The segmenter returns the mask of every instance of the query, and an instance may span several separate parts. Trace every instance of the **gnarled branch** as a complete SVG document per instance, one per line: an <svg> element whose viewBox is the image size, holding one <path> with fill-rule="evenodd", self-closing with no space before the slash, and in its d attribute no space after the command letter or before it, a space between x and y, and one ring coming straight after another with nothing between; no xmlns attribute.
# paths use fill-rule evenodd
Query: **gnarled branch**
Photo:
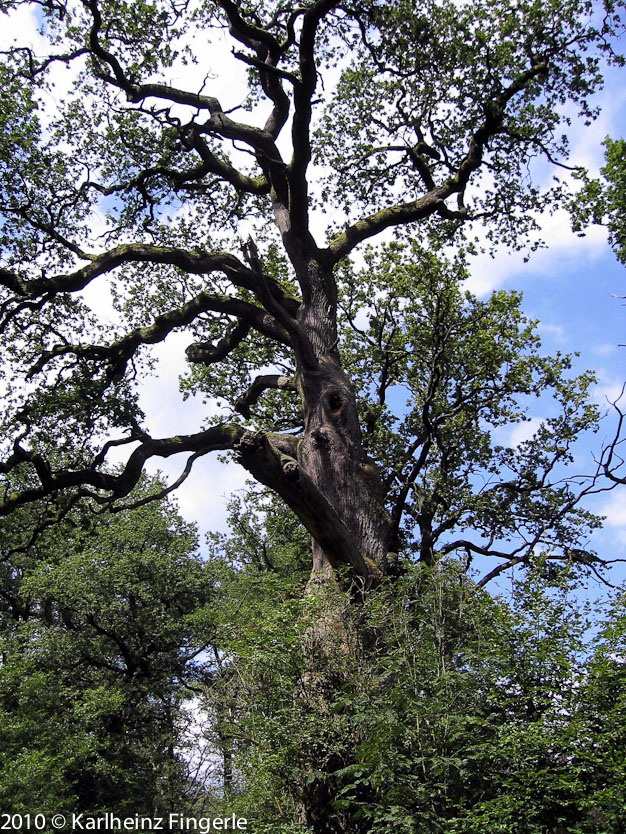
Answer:
<svg viewBox="0 0 626 834"><path fill-rule="evenodd" d="M96 361L109 361L113 376L123 373L127 363L141 344L155 344L163 341L175 328L189 324L203 313L209 311L228 314L240 319L240 342L251 327L274 341L288 345L289 337L270 315L261 308L239 299L202 292L180 307L157 316L152 324L143 328L138 328L110 345L85 345L61 344L43 353L28 373L29 379L40 372L51 359L65 355L74 355Z"/></svg>
<svg viewBox="0 0 626 834"><path fill-rule="evenodd" d="M251 326L250 322L246 320L240 319L234 327L215 345L205 342L198 342L190 344L185 351L188 362L204 364L206 365L218 362L225 358L243 341L248 334Z"/></svg>
<svg viewBox="0 0 626 834"><path fill-rule="evenodd" d="M257 402L264 391L269 389L295 391L297 390L294 378L276 374L270 374L257 376L245 394L238 398L234 406L235 410L242 414L245 418L250 418L250 408Z"/></svg>

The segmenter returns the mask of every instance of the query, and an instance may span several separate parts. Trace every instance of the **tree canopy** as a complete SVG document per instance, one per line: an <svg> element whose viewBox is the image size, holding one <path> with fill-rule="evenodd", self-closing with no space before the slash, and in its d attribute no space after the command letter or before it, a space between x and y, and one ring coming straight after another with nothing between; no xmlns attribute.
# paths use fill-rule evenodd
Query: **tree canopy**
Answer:
<svg viewBox="0 0 626 834"><path fill-rule="evenodd" d="M347 259L360 245L387 230L405 231L428 248L482 227L491 240L521 246L538 210L562 198L562 185L541 189L526 173L536 158L558 165L568 150L562 130L574 111L593 119L590 95L601 85L600 60L614 57L612 38L619 24L618 8L578 2L494 4L329 2L255 4L224 2L198 4L2 3L5 12L27 5L37 9L46 52L19 42L4 55L2 225L2 318L5 364L3 513L50 496L62 509L83 495L103 504L130 494L149 458L187 453L188 464L211 451L232 450L254 478L277 492L314 536L314 565L323 572L345 563L366 582L395 568L402 501L388 518L389 484L380 491L366 456L353 385L346 371L337 304L351 280ZM193 434L154 439L136 404L137 380L150 361L149 346L182 329L190 334L186 355L207 392L225 402L220 418ZM248 72L249 96L233 110L211 95L211 75L186 90L167 79L189 62L200 80L210 69L193 44L225 32ZM85 304L81 291L106 281L121 321L102 324ZM281 403L275 416L258 424L250 411L266 391L279 392L263 402ZM418 463L434 442L417 430L407 446ZM107 458L128 447L127 462L113 471ZM61 102L53 98L55 85L65 85ZM411 479L399 493L416 495ZM370 434L377 417L369 410Z"/></svg>

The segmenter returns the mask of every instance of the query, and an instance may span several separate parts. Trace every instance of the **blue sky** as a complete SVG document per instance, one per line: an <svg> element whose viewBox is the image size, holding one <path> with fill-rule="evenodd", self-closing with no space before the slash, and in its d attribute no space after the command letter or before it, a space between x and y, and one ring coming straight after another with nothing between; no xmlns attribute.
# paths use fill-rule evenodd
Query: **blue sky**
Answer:
<svg viewBox="0 0 626 834"><path fill-rule="evenodd" d="M608 405L608 400L617 398L626 379L626 347L619 347L620 343L626 343L626 308L623 301L612 296L626 293L626 271L616 260L608 245L590 254L582 240L580 250L572 243L572 257L547 259L548 269L535 268L531 260L526 269L508 277L504 285L523 289L524 295L524 309L527 315L540 321L539 328L546 353L579 351L581 356L573 362L575 371L594 370L598 378L595 394L598 402L609 411L601 426L600 432L581 445L580 454L590 450L598 451L604 442L612 437L615 425L615 417ZM593 534L592 541L599 554L607 558L626 557L626 485L589 503L591 508L607 517L604 529ZM613 570L614 582L626 579L626 569L621 565Z"/></svg>
<svg viewBox="0 0 626 834"><path fill-rule="evenodd" d="M572 372L594 371L598 379L593 397L607 413L598 434L590 436L578 445L576 463L580 465L579 471L590 471L593 465L592 458L613 435L615 428L615 415L608 402L617 398L626 379L626 347L620 347L626 340L626 301L615 296L626 295L626 270L616 259L606 240L605 229L595 226L582 238L572 234L568 218L561 216L548 219L545 237L549 247L536 253L525 264L521 255L501 253L491 261L483 256L476 259L468 285L481 296L491 289L499 288L521 290L523 294L523 310L529 318L538 320L543 352L549 355L557 351L581 354L574 360ZM590 498L585 506L606 517L604 528L592 534L591 544L603 558L626 558L626 486L620 486L610 493ZM594 168L602 163L601 139L610 132L613 137L624 135L626 124L626 110L616 112L612 107L612 123L606 133L602 130L605 124L594 125L589 132L595 139ZM617 583L626 581L626 565L617 564L612 570L611 580ZM544 403L539 401L529 409L529 416L540 420ZM521 424L519 439L533 424ZM598 589L589 591L593 597Z"/></svg>

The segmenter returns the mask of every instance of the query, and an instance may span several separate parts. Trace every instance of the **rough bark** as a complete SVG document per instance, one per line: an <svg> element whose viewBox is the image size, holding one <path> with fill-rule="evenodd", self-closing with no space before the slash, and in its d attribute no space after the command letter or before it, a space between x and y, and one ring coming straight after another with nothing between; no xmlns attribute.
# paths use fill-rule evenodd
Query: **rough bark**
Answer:
<svg viewBox="0 0 626 834"><path fill-rule="evenodd" d="M389 552L391 525L376 467L364 452L354 391L342 367L337 337L336 293L332 271L312 260L307 266L307 281L311 290L309 298L301 305L298 322L314 353L316 364L312 367L303 361L298 362L296 382L303 406L304 434L298 448L298 460L300 467L336 511L350 532L365 564L365 574L359 578L369 586L393 569L393 557ZM314 539L312 581L332 575L337 561Z"/></svg>

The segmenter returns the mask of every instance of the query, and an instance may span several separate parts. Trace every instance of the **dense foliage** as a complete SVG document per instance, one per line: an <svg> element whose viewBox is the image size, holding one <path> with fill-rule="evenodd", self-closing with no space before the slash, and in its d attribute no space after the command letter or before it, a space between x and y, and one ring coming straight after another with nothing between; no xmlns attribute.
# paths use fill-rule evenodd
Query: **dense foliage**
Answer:
<svg viewBox="0 0 626 834"><path fill-rule="evenodd" d="M337 612L338 596L301 597L307 576L307 539L269 495L252 495L231 505L231 535L213 537L204 566L193 557L194 535L170 510L143 509L88 530L67 528L67 539L42 541L28 556L10 556L11 574L4 570L2 592L1 738L0 797L8 812L75 812L162 815L175 808L203 814L235 813L250 820L257 832L309 832L300 808L312 776L321 779L332 800L327 805L328 822L358 832L507 832L592 834L623 832L626 621L625 599L618 595L600 611L579 602L587 582L572 563L556 575L545 562L515 573L503 598L495 598L476 584L459 565L444 558L434 569L419 565L370 594L357 610L344 593L339 601L348 625L331 650L316 653L309 640L311 623ZM201 749L188 749L191 697L201 729ZM207 778L198 778L193 765L202 754L211 768ZM604 624L589 643L588 623L600 616ZM311 772L311 752L319 770Z"/></svg>
<svg viewBox="0 0 626 834"><path fill-rule="evenodd" d="M556 573L540 560L530 569L516 570L498 598L479 588L459 565L445 558L433 568L418 566L373 592L357 610L346 594L340 601L349 624L322 655L308 641L310 623L337 612L338 598L301 599L306 572L288 575L269 566L284 559L284 541L293 531L272 502L258 497L232 509L233 536L221 540L212 553L239 567L225 594L228 601L220 627L220 638L232 651L228 672L205 695L207 709L214 710L216 702L231 704L220 726L232 756L233 790L227 805L253 821L255 832L310 832L300 813L310 785L321 782L327 798L326 822L335 829L382 834L400 831L550 834L623 833L624 781L624 704L626 611L621 593L597 607L587 603L588 581L573 563ZM305 543L295 541L291 552L306 557ZM273 519L269 532L264 523L268 510ZM263 551L268 561L262 564L253 554ZM590 632L591 622L604 622Z"/></svg>
<svg viewBox="0 0 626 834"><path fill-rule="evenodd" d="M203 664L196 660L211 636L210 602L215 591L208 567L197 558L195 531L170 507L152 505L104 519L84 512L72 514L25 552L12 549L11 526L3 525L0 588L0 805L6 813L104 812L158 814L190 789L184 749L190 686L202 677Z"/></svg>

